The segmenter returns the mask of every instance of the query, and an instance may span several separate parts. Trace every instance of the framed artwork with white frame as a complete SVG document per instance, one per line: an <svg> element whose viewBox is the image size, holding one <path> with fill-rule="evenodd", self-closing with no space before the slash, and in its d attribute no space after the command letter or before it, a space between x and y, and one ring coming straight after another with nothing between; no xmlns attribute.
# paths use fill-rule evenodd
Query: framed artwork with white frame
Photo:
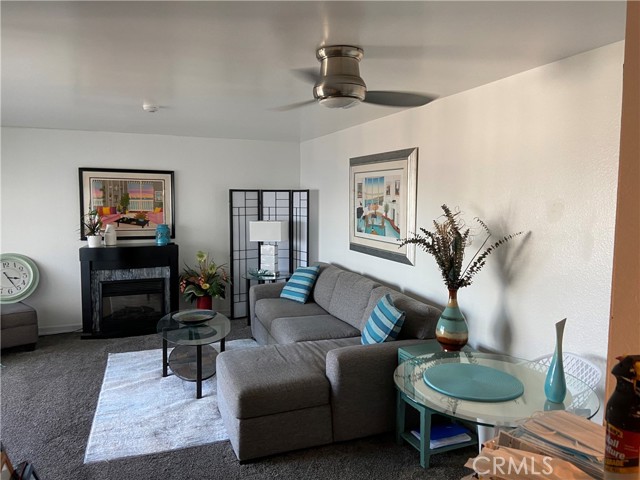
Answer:
<svg viewBox="0 0 640 480"><path fill-rule="evenodd" d="M352 250L406 264L413 265L415 261L415 245L409 244L399 248L399 240L405 238L415 232L416 218L418 147L352 158L350 160L350 222L349 243Z"/></svg>

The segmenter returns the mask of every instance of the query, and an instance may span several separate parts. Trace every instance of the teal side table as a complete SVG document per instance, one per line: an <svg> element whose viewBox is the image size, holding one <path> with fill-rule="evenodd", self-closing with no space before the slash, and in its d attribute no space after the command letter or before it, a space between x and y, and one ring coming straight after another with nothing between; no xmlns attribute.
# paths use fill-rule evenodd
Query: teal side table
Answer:
<svg viewBox="0 0 640 480"><path fill-rule="evenodd" d="M428 469L431 455L478 444L476 425L457 420L455 421L465 425L471 432L472 440L465 442L433 449L430 448L430 435L433 417L434 416L450 419L450 418L410 399L407 395L398 390L397 395L396 430L396 442L400 445L405 441L420 452L420 463L423 468ZM438 342L434 339L421 344L398 348L398 360L399 364L418 356L432 354L442 351ZM407 427L406 414L407 405L419 413L419 439L411 433L411 426ZM469 351L474 351L466 345L462 350Z"/></svg>

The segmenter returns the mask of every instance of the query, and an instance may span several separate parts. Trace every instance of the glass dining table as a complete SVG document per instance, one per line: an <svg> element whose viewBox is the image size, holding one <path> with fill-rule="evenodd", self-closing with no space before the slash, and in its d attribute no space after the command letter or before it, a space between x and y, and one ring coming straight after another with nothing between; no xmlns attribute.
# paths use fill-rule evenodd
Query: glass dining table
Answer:
<svg viewBox="0 0 640 480"><path fill-rule="evenodd" d="M536 412L548 410L563 409L590 419L600 410L600 401L595 391L583 381L569 374L565 374L567 392L564 402L560 404L547 401L544 390L546 374L536 369L536 363L506 355L464 351L460 352L442 352L414 357L400 364L393 375L398 392L398 439L404 438L418 448L414 439L404 432L404 405L408 404L420 411L423 435L420 443L421 463L428 465L429 455L437 452L429 449L430 416L435 413L480 426L504 428L516 427Z"/></svg>

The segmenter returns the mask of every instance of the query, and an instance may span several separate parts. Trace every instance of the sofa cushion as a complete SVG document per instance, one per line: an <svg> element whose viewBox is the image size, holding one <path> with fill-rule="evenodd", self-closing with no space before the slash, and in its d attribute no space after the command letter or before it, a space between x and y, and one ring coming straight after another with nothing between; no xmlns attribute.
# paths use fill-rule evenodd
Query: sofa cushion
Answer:
<svg viewBox="0 0 640 480"><path fill-rule="evenodd" d="M398 309L405 312L405 319L401 330L397 339L430 339L435 337L435 327L442 312L442 310L434 306L423 303L408 296L384 286L380 286L373 290L366 309L363 316L363 323L367 321L370 315L380 298L389 293L394 304Z"/></svg>
<svg viewBox="0 0 640 480"><path fill-rule="evenodd" d="M280 344L285 344L297 342L354 337L360 336L360 331L348 324L328 314L324 315L319 315L296 317L277 318L271 323L270 332L271 336Z"/></svg>
<svg viewBox="0 0 640 480"><path fill-rule="evenodd" d="M324 309L328 311L330 307L331 300L336 284L338 276L344 271L336 266L319 263L321 270L313 292L314 301Z"/></svg>
<svg viewBox="0 0 640 480"><path fill-rule="evenodd" d="M335 286L329 307L328 312L343 321L362 331L366 319L363 319L363 314L368 304L372 290L379 285L379 284L359 274L346 271L341 271L336 280Z"/></svg>
<svg viewBox="0 0 640 480"><path fill-rule="evenodd" d="M298 267L292 276L286 283L280 294L281 298L285 298L291 300L301 303L305 303L310 295L319 272L319 266Z"/></svg>
<svg viewBox="0 0 640 480"><path fill-rule="evenodd" d="M263 298L255 302L255 316L263 325L268 330L270 330L271 324L274 319L282 317L298 317L314 315L323 315L328 313L318 305L312 302L304 304L294 302L281 298Z"/></svg>
<svg viewBox="0 0 640 480"><path fill-rule="evenodd" d="M340 339L298 343L285 345L272 345L256 348L225 351L218 356L216 363L219 394L223 396L229 411L235 418L244 419L258 417L330 404L330 385L325 373L325 361L327 352L333 349L356 344L358 339Z"/></svg>
<svg viewBox="0 0 640 480"><path fill-rule="evenodd" d="M361 338L362 344L367 345L395 340L397 338L405 318L405 313L395 307L390 295L386 293L378 302L371 313L369 318L363 330Z"/></svg>

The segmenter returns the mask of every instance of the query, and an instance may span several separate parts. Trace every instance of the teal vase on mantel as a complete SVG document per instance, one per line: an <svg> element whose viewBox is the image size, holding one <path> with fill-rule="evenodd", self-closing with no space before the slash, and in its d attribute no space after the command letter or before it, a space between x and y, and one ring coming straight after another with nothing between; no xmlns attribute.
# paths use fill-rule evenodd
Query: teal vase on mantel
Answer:
<svg viewBox="0 0 640 480"><path fill-rule="evenodd" d="M560 404L564 401L566 394L566 383L564 371L562 346L563 336L566 320L566 318L555 324L556 334L556 347L547 373L544 387L547 400L554 403Z"/></svg>
<svg viewBox="0 0 640 480"><path fill-rule="evenodd" d="M441 315L436 325L436 338L444 351L459 351L468 343L468 328L466 320L459 308L457 300L457 289L449 289L449 297L447 306Z"/></svg>

